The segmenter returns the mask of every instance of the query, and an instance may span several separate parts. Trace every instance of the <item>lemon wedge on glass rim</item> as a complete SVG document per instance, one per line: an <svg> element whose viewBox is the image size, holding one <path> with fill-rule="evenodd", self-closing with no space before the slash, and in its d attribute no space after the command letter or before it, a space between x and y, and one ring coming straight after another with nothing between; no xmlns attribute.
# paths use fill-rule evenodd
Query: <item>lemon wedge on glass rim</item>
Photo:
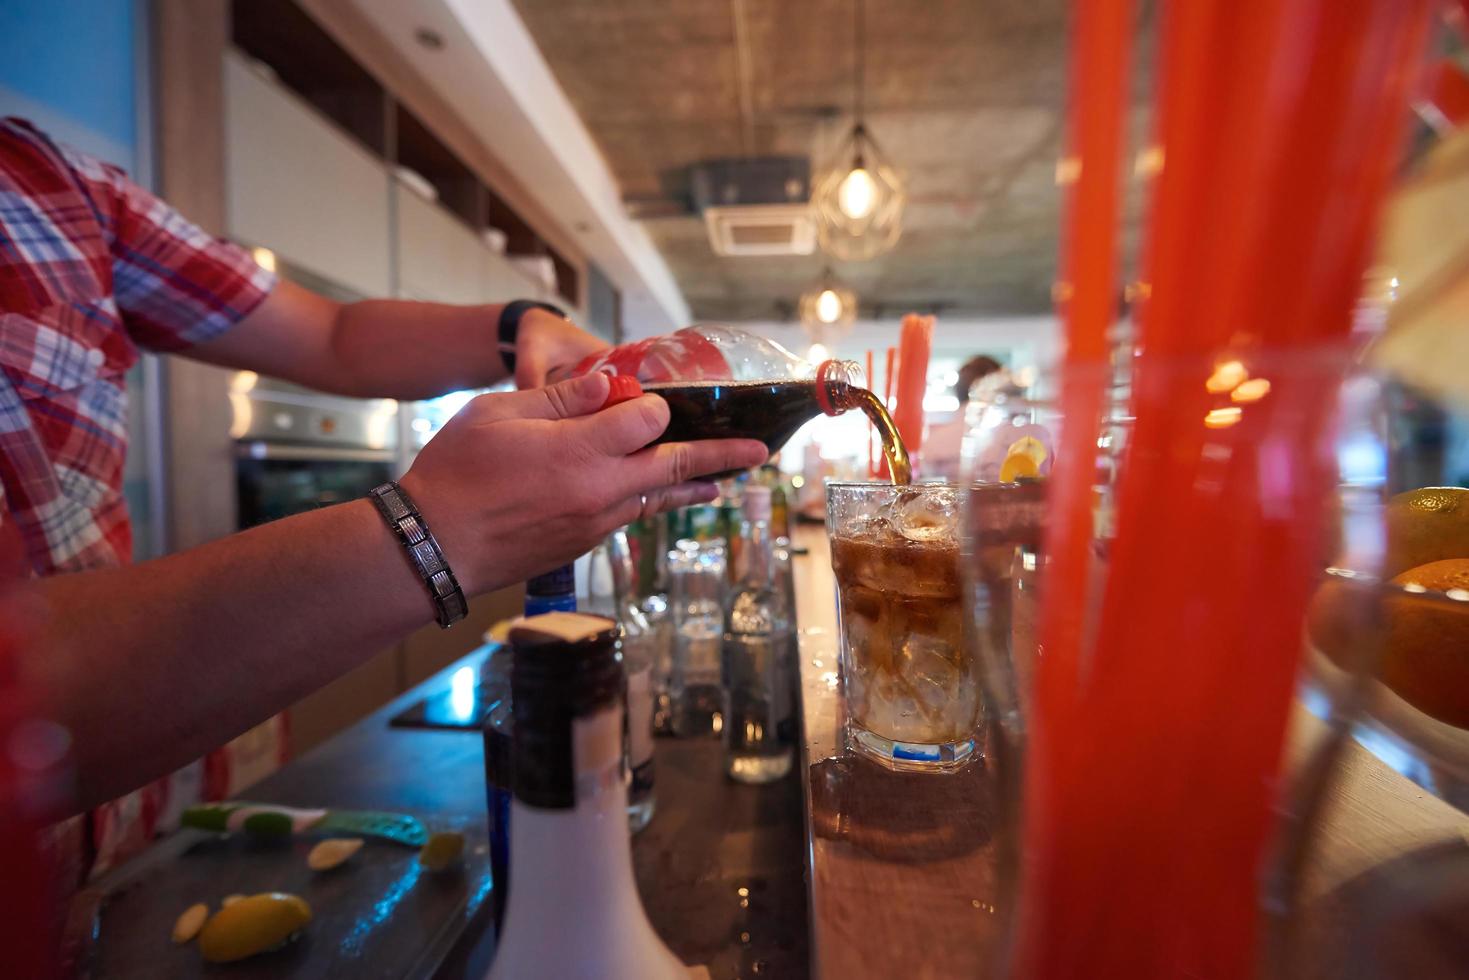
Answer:
<svg viewBox="0 0 1469 980"><path fill-rule="evenodd" d="M1007 458L1018 454L1026 456L1032 459L1038 469L1045 462L1049 455L1044 443L1032 436L1023 436L1010 445L1006 454Z"/></svg>
<svg viewBox="0 0 1469 980"><path fill-rule="evenodd" d="M1003 461L999 474L999 481L1003 483L1009 483L1024 479L1037 479L1039 475L1039 464L1030 456L1023 453L1012 453Z"/></svg>

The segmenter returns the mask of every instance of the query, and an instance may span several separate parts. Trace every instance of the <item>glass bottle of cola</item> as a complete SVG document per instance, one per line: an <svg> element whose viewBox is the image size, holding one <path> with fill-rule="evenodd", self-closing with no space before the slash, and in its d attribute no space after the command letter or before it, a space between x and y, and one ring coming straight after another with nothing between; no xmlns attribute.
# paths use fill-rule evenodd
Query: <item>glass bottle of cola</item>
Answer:
<svg viewBox="0 0 1469 980"><path fill-rule="evenodd" d="M815 366L772 340L726 326L696 325L669 334L620 345L587 358L573 369L573 375L596 371L637 377L644 390L661 396L670 406L670 423L658 442L719 438L753 438L764 442L772 454L780 449L803 424L821 414L838 415L857 408L867 413L886 443L896 442L896 431L883 405L867 388L861 368L854 361L828 360Z"/></svg>

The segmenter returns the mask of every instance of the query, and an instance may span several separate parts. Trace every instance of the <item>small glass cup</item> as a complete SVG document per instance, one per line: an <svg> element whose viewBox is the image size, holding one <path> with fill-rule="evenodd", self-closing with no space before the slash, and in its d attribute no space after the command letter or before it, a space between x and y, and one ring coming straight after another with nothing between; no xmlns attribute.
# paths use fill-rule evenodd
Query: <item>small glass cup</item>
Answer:
<svg viewBox="0 0 1469 980"><path fill-rule="evenodd" d="M850 744L859 752L891 770L955 772L977 756L976 737L980 720L980 689L976 663L966 636L969 629L962 601L958 523L963 492L953 484L896 485L873 483L830 483L827 488L827 523L839 600L841 673Z"/></svg>
<svg viewBox="0 0 1469 980"><path fill-rule="evenodd" d="M696 737L720 734L723 722L722 711L721 659L726 581L726 555L723 542L680 539L668 556L674 639L669 688L672 732L679 737Z"/></svg>

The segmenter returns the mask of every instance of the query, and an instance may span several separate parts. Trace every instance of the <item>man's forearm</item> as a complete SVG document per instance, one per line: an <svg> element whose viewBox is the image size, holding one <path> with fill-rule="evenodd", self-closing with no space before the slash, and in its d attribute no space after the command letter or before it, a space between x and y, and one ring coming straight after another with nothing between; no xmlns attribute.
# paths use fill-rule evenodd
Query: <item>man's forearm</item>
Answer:
<svg viewBox="0 0 1469 980"><path fill-rule="evenodd" d="M332 348L344 382L350 386L349 394L410 400L439 396L451 391L489 386L508 377L498 345L499 304L471 307L393 300L367 300L340 306L332 332Z"/></svg>
<svg viewBox="0 0 1469 980"><path fill-rule="evenodd" d="M368 300L343 305L282 279L262 304L230 330L187 351L188 356L214 364L284 378L323 391L361 397L428 398L456 390L485 387L506 377L505 363L498 350L497 328L501 305L461 306L393 300Z"/></svg>
<svg viewBox="0 0 1469 980"><path fill-rule="evenodd" d="M81 806L103 801L190 761L324 684L432 619L432 605L395 538L368 501L360 500L271 523L182 553L128 568L56 576L36 584L47 605L47 621L33 644L35 681L52 704L52 711L75 735Z"/></svg>
<svg viewBox="0 0 1469 980"><path fill-rule="evenodd" d="M206 362L286 379L323 391L362 397L389 397L410 400L433 397L453 391L486 387L509 377L500 346L499 323L503 305L460 306L401 300L368 300L343 305L282 279L263 302L229 331L188 349L187 356ZM555 313L533 307L518 320L515 346L516 383L521 388L542 386L553 371L570 367L607 345Z"/></svg>

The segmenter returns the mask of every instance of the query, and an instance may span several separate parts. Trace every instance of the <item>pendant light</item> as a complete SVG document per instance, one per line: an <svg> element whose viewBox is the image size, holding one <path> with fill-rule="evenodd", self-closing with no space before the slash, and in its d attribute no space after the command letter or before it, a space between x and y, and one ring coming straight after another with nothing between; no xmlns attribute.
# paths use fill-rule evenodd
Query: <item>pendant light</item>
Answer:
<svg viewBox="0 0 1469 980"><path fill-rule="evenodd" d="M865 125L863 96L865 80L865 0L853 0L855 49L854 94L854 124L828 168L817 179L811 196L821 245L826 254L848 261L870 259L891 249L901 235L901 220L905 197L901 176L885 157Z"/></svg>
<svg viewBox="0 0 1469 980"><path fill-rule="evenodd" d="M838 281L828 268L819 280L803 293L798 302L798 313L803 329L814 343L828 347L849 332L856 319L858 304L855 292Z"/></svg>

